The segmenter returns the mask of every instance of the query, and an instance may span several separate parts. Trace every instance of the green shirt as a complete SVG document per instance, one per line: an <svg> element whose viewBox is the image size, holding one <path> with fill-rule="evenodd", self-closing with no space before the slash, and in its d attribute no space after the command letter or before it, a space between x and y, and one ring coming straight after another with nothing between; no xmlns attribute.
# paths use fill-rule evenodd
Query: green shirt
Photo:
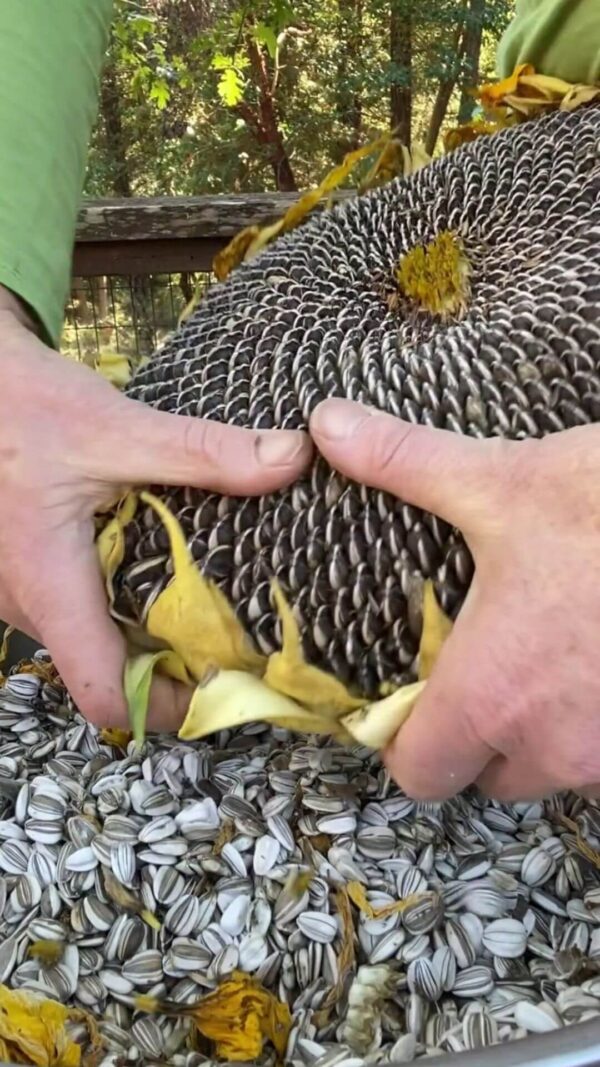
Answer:
<svg viewBox="0 0 600 1067"><path fill-rule="evenodd" d="M498 69L501 79L509 76L518 64L531 63L539 73L560 78L571 83L600 84L600 0L517 0L515 17L502 38L498 52Z"/></svg>
<svg viewBox="0 0 600 1067"><path fill-rule="evenodd" d="M38 316L47 339L58 346L69 288L75 227L84 179L88 144L98 107L99 76L108 41L113 0L0 0L0 283L18 295Z"/></svg>
<svg viewBox="0 0 600 1067"><path fill-rule="evenodd" d="M73 240L84 177L88 143L97 112L99 75L108 40L113 0L0 0L0 283L20 296L39 318L47 339L57 347L62 327L64 305L69 291ZM506 77L518 63L530 62L541 72L576 82L600 82L600 0L517 0L517 13L499 48L499 73Z"/></svg>

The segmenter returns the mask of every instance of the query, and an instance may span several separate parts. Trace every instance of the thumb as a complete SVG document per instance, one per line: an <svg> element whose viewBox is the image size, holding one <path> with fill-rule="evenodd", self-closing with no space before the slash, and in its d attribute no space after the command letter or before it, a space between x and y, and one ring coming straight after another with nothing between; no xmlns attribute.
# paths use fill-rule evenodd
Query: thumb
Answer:
<svg viewBox="0 0 600 1067"><path fill-rule="evenodd" d="M114 481L118 470L118 480L128 484L159 484L192 486L233 495L260 494L271 492L294 481L308 464L313 453L308 435L298 431L253 430L209 420L160 412L137 401L121 397L116 407L115 417L104 430L105 448L101 457L94 455L95 474L105 480Z"/></svg>
<svg viewBox="0 0 600 1067"><path fill-rule="evenodd" d="M466 534L480 530L483 518L488 524L497 512L498 497L505 479L506 451L517 446L497 439L475 440L457 433L416 425L350 401L334 399L325 401L316 408L310 423L310 431L317 448L331 465L355 481L390 493L457 526Z"/></svg>

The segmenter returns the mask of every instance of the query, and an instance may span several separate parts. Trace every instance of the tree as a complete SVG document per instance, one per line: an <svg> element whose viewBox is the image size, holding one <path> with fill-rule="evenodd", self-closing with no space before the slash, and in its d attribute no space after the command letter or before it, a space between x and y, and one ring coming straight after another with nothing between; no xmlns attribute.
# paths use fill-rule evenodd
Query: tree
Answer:
<svg viewBox="0 0 600 1067"><path fill-rule="evenodd" d="M413 3L409 0L390 0L389 30L390 81L390 113L391 127L397 131L399 140L408 147L412 140L413 80Z"/></svg>
<svg viewBox="0 0 600 1067"><path fill-rule="evenodd" d="M491 73L497 39L511 10L513 0L337 0L203 0L116 0L116 18L103 82L101 111L90 154L86 190L91 195L149 195L303 188L314 183L347 152L393 126L404 142L426 139L432 147L444 126L468 115L473 104L467 90Z"/></svg>

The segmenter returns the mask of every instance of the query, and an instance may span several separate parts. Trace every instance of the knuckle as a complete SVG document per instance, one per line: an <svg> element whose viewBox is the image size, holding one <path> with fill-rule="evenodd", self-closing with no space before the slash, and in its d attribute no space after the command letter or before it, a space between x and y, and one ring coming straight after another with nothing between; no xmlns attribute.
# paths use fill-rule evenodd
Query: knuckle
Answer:
<svg viewBox="0 0 600 1067"><path fill-rule="evenodd" d="M387 417L376 417L365 424L369 436L368 455L369 465L379 474L386 474L394 470L404 455L410 451L414 436L413 428L411 426Z"/></svg>
<svg viewBox="0 0 600 1067"><path fill-rule="evenodd" d="M207 421L203 419L195 420L190 418L186 419L182 429L182 450L185 458L192 461L208 457L211 435L214 436L214 431Z"/></svg>

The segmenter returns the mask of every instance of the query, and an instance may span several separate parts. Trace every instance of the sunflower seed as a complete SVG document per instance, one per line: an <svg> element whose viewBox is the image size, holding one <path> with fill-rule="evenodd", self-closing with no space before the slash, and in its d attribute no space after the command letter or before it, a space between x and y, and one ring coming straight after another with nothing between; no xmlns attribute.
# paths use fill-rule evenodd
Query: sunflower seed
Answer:
<svg viewBox="0 0 600 1067"><path fill-rule="evenodd" d="M482 939L483 945L492 955L511 959L520 957L524 954L527 942L527 932L522 923L515 919L501 919L490 922L484 930Z"/></svg>
<svg viewBox="0 0 600 1067"><path fill-rule="evenodd" d="M338 927L337 920L332 916L321 912L307 911L297 917L297 926L308 939L323 944L331 943L338 935Z"/></svg>

